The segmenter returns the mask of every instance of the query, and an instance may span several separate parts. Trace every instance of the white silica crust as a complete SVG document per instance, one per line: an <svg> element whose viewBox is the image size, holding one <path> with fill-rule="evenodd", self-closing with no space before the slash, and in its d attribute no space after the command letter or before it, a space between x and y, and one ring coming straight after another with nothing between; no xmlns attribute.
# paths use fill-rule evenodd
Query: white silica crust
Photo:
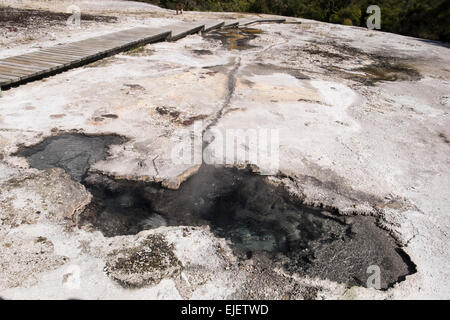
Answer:
<svg viewBox="0 0 450 320"><path fill-rule="evenodd" d="M361 299L449 298L449 269L450 127L448 98L450 94L450 56L445 45L392 34L301 19L287 18L302 24L264 24L250 26L262 31L241 50L234 50L226 43L196 34L175 42L164 42L146 46L141 55L123 54L2 92L0 99L0 256L17 258L2 259L0 271L0 297L19 299L39 298L138 299L160 299L285 298L286 291L294 299L311 298ZM37 145L49 137L69 133L92 135L117 135L127 139L121 144L110 145L106 158L90 166L90 172L120 180L160 184L163 188L176 189L199 170L199 163L172 163L172 151L191 135L196 121L201 121L201 129L275 129L279 131L279 169L273 183L283 183L292 198L299 198L306 204L334 208L348 220L353 215L371 215L400 244L418 270L386 291L365 288L364 284L349 288L344 284L324 279L293 274L255 257L242 261L233 251L228 240L219 237L207 226L168 226L157 216L147 222L160 228L129 235L106 237L99 231L76 226L79 215L91 202L92 196L82 184L73 180L61 169L36 170L17 153L25 147ZM0 58L24 53L39 48L88 38L141 25L158 27L184 21L242 18L246 14L185 12L183 16L175 16L174 12L135 2L116 0L103 7L99 1L72 1L88 14L116 16L119 20L109 23L87 22L78 30L55 26L2 34ZM147 271L142 287L131 290L116 280L128 281L121 272L107 273L112 254L116 249L126 256L138 251L140 245L156 235L162 236L183 268L168 271L162 266L155 283ZM5 5L65 12L70 1L4 1ZM237 147L247 151L245 141ZM242 166L249 164L238 158ZM131 281L141 280L137 274ZM258 164L252 166L258 173Z"/></svg>

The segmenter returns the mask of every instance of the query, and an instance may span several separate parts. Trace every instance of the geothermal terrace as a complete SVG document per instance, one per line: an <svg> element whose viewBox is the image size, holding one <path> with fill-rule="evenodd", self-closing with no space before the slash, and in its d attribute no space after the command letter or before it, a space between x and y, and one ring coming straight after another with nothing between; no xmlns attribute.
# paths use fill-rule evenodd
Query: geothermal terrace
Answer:
<svg viewBox="0 0 450 320"><path fill-rule="evenodd" d="M0 88L0 294L1 298L162 299L332 299L448 298L449 275L450 149L450 57L448 44L380 32L301 19L248 14L189 12L177 16L173 11L133 1L4 1L0 1ZM66 24L72 14L65 11L73 4L81 10L80 26ZM258 151L269 141L268 153ZM379 281L372 281L378 271Z"/></svg>

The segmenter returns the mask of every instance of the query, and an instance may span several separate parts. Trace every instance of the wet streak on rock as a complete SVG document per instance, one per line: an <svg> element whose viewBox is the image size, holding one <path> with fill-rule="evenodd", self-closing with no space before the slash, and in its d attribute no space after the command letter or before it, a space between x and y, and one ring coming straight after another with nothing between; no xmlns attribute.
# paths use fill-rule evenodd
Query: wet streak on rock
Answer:
<svg viewBox="0 0 450 320"><path fill-rule="evenodd" d="M224 115L229 107L236 89L237 74L241 66L241 59L239 56L234 62L234 66L230 71L228 75L227 85L227 89L225 99L221 108L215 115L215 116L210 122L207 127L203 131L203 137L206 132L216 125L218 122ZM203 147L202 145L203 150L213 141L203 141Z"/></svg>
<svg viewBox="0 0 450 320"><path fill-rule="evenodd" d="M90 230L99 230L107 237L136 234L141 231L166 226L209 226L216 236L228 239L235 254L242 259L253 259L257 262L262 256L288 272L336 281L350 286L365 285L368 277L367 268L373 264L381 268L381 287L386 289L415 271L415 266L390 236L376 225L374 218L358 216L344 217L329 211L304 205L298 199L287 192L283 185L268 177L263 177L246 170L202 165L199 172L184 182L178 190L167 190L156 184L116 179L97 173L85 173L91 164L104 158L109 145L123 141L119 136L98 136L66 135L48 138L41 144L22 150L19 154L27 157L32 166L42 169L53 167L63 168L74 178L82 182L94 196L93 200L80 217L80 227Z"/></svg>

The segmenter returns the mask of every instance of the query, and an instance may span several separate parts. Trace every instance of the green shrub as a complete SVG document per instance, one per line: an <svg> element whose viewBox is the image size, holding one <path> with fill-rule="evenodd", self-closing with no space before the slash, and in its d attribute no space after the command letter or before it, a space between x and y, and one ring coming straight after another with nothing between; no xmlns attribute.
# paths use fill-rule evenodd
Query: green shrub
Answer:
<svg viewBox="0 0 450 320"><path fill-rule="evenodd" d="M335 23L351 25L355 24L356 25L360 25L361 17L362 17L362 13L360 8L356 6L349 6L351 7L346 7L341 9L334 14L330 16L330 22Z"/></svg>

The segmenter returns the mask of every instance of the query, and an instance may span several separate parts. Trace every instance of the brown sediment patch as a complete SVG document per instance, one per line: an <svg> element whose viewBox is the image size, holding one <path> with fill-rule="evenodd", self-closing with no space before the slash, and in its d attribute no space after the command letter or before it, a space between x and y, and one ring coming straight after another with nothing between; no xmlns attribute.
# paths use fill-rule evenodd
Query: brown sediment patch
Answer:
<svg viewBox="0 0 450 320"><path fill-rule="evenodd" d="M102 122L106 119L102 117L93 117L92 120L92 124L96 125L97 124Z"/></svg>
<svg viewBox="0 0 450 320"><path fill-rule="evenodd" d="M175 107L165 106L159 106L155 108L157 112L162 115L168 115L174 118L177 118L180 114L182 112L178 111Z"/></svg>
<svg viewBox="0 0 450 320"><path fill-rule="evenodd" d="M206 39L217 40L221 41L224 47L229 50L246 50L258 47L256 46L248 44L251 40L255 39L258 35L263 33L261 30L252 28L228 28L224 29L217 30L207 33L203 35Z"/></svg>
<svg viewBox="0 0 450 320"><path fill-rule="evenodd" d="M49 116L51 117L49 118L54 119L58 119L66 117L66 114L53 114Z"/></svg>
<svg viewBox="0 0 450 320"><path fill-rule="evenodd" d="M233 107L232 108L228 108L224 113L224 115L234 112L242 111L246 111L248 109L244 107L243 108Z"/></svg>
<svg viewBox="0 0 450 320"><path fill-rule="evenodd" d="M297 100L299 102L305 102L317 104L324 104L323 101L318 100L314 99L306 99L302 98Z"/></svg>
<svg viewBox="0 0 450 320"><path fill-rule="evenodd" d="M339 77L359 82L368 85L374 85L379 82L384 81L418 81L423 78L419 71L412 65L413 61L397 57L387 56L380 53L374 53L366 52L358 48L340 44L333 42L328 43L314 43L310 46L306 48L300 48L301 51L313 56L317 56L324 59L314 60L311 62L319 65L320 67ZM349 65L345 68L339 66L344 62Z"/></svg>
<svg viewBox="0 0 450 320"><path fill-rule="evenodd" d="M119 60L115 57L109 57L91 63L85 66L85 68L89 68L104 67L111 65L117 62Z"/></svg>
<svg viewBox="0 0 450 320"><path fill-rule="evenodd" d="M171 118L171 122L185 126L187 126L191 125L196 121L203 120L209 117L206 114L194 115L187 113L183 113L174 107L166 106L159 106L155 108L159 115L168 116Z"/></svg>
<svg viewBox="0 0 450 320"><path fill-rule="evenodd" d="M138 84L125 84L123 85L131 89L132 90L136 90L145 91L145 88L142 86Z"/></svg>
<svg viewBox="0 0 450 320"><path fill-rule="evenodd" d="M187 126L191 125L196 121L203 120L208 118L208 115L204 114L200 114L200 115L187 116L187 117L184 116L175 120L176 123L179 123L185 126Z"/></svg>
<svg viewBox="0 0 450 320"><path fill-rule="evenodd" d="M323 68L339 77L361 83L365 85L372 86L380 82L386 81L390 82L401 81L419 81L423 76L415 69L407 64L399 63L379 63L381 64L374 63L370 65L350 70L345 70L335 66L322 66Z"/></svg>
<svg viewBox="0 0 450 320"><path fill-rule="evenodd" d="M149 49L144 46L140 46L127 51L123 53L125 55L138 57L149 56L153 55L155 52L155 50L153 49Z"/></svg>
<svg viewBox="0 0 450 320"><path fill-rule="evenodd" d="M114 114L103 114L102 117L104 118L113 119L117 119L119 118L118 115Z"/></svg>
<svg viewBox="0 0 450 320"><path fill-rule="evenodd" d="M357 70L365 73L367 77L363 77L355 76L354 79L358 80L364 83L373 84L380 81L419 81L422 77L418 71L411 66L403 63L391 63L387 62L385 63L377 63L358 69Z"/></svg>
<svg viewBox="0 0 450 320"><path fill-rule="evenodd" d="M439 133L439 137L441 138L443 142L449 145L450 145L450 139L443 133Z"/></svg>

